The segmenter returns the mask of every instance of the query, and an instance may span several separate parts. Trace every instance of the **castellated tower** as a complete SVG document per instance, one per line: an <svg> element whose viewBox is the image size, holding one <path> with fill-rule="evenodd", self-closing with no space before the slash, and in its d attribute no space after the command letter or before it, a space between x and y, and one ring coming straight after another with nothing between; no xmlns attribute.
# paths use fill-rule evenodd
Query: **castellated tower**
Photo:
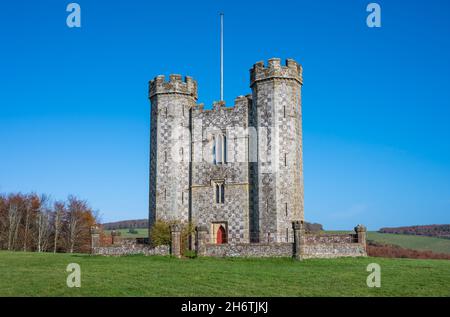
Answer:
<svg viewBox="0 0 450 317"><path fill-rule="evenodd" d="M256 189L254 197L255 210L259 213L256 218L260 222L254 224L254 232L259 232L259 242L279 242L292 241L292 221L304 221L303 202L302 138L301 90L302 84L302 67L293 60L288 59L285 66L281 66L280 59L273 58L269 60L266 68L263 62L256 63L250 71L254 117L258 135L258 162L253 164L255 169L253 182Z"/></svg>
<svg viewBox="0 0 450 317"><path fill-rule="evenodd" d="M191 77L185 77L184 82L180 75L170 75L170 80L166 81L164 76L159 76L149 82L149 97L151 101L151 128L150 161L149 220L150 226L158 219L169 221L176 220L187 222L189 218L190 172L190 130L191 126L190 115L191 108L195 106L197 98L197 84Z"/></svg>
<svg viewBox="0 0 450 317"><path fill-rule="evenodd" d="M210 244L229 244L293 242L292 221L303 221L302 120L301 105L302 67L293 60L287 60L285 65L281 65L280 59L270 59L267 65L262 62L256 63L250 71L251 95L237 97L232 106L227 107L223 101L214 103L212 109L204 109L203 104L197 105L197 83L188 76L183 81L180 75L171 75L168 81L161 75L150 81L149 94L151 102L151 123L149 217L150 228L157 219L169 221L190 222L208 232L207 237Z"/></svg>

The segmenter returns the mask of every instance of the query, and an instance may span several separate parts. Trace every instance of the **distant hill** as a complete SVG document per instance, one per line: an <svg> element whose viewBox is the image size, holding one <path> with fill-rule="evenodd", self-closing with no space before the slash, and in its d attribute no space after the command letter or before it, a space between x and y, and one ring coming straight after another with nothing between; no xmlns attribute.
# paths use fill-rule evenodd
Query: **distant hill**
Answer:
<svg viewBox="0 0 450 317"><path fill-rule="evenodd" d="M378 231L379 233L400 234L415 235L433 237L450 239L450 224L446 224L442 225L429 225L411 226L392 228L382 228Z"/></svg>
<svg viewBox="0 0 450 317"><path fill-rule="evenodd" d="M133 228L147 228L148 226L148 219L139 219L135 220L126 220L114 222L111 222L102 224L103 228L106 230L128 229Z"/></svg>
<svg viewBox="0 0 450 317"><path fill-rule="evenodd" d="M136 228L134 229L143 228L147 228L148 226L148 219L139 219L137 220L126 220L122 221L105 223L103 224L103 228L106 230L114 230L123 229ZM315 223L311 223L305 222L306 231L313 232L318 232L323 231L323 227L321 224Z"/></svg>
<svg viewBox="0 0 450 317"><path fill-rule="evenodd" d="M431 251L435 253L443 253L450 254L450 239L446 239L433 237L424 236L407 234L394 234L374 232L368 232L367 239L370 243L381 245L395 245L401 247L405 249L409 249L421 251Z"/></svg>

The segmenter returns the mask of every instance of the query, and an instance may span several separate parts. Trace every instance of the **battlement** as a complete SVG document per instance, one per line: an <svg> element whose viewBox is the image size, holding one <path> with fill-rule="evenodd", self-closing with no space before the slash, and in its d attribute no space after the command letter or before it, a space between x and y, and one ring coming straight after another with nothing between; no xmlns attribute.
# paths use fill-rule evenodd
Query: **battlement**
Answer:
<svg viewBox="0 0 450 317"><path fill-rule="evenodd" d="M263 61L257 62L250 70L250 75L251 87L255 82L271 79L290 79L298 81L301 85L303 83L302 74L302 66L292 59L286 59L285 65L281 65L281 60L278 58L273 58L268 60L267 66L266 67Z"/></svg>
<svg viewBox="0 0 450 317"><path fill-rule="evenodd" d="M171 74L169 77L169 81L166 81L164 75L159 75L149 82L149 98L151 98L155 95L160 94L179 94L192 96L196 101L198 97L197 82L193 78L189 76L185 76L184 80L182 80L182 76L178 74Z"/></svg>
<svg viewBox="0 0 450 317"><path fill-rule="evenodd" d="M250 93L249 95L243 96L242 95L235 98L234 102L234 106L227 107L225 101L214 101L211 109L204 109L204 103L198 104L192 107L193 111L202 112L202 111L211 112L216 112L222 110L234 110L243 107L248 107L251 103L252 96Z"/></svg>

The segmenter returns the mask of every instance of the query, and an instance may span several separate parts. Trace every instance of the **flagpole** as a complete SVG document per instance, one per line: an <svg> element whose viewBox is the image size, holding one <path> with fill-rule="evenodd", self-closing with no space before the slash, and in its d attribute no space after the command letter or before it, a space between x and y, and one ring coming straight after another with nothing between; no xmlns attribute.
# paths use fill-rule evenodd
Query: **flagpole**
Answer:
<svg viewBox="0 0 450 317"><path fill-rule="evenodd" d="M224 14L222 13L220 13L220 100L222 101L224 100L223 93L223 20Z"/></svg>

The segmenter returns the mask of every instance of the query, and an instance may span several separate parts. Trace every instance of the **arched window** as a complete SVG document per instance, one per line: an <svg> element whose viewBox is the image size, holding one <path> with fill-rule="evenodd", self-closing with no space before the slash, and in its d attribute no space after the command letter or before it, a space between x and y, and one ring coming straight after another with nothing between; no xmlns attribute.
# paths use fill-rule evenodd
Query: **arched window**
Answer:
<svg viewBox="0 0 450 317"><path fill-rule="evenodd" d="M216 164L222 164L226 163L227 142L226 137L221 133L217 134L213 137L213 163Z"/></svg>
<svg viewBox="0 0 450 317"><path fill-rule="evenodd" d="M220 188L219 184L215 184L215 195L217 205L219 202L220 204Z"/></svg>
<svg viewBox="0 0 450 317"><path fill-rule="evenodd" d="M224 183L222 182L215 182L214 185L215 200L216 204L223 204L224 202L224 194L225 190Z"/></svg>
<svg viewBox="0 0 450 317"><path fill-rule="evenodd" d="M214 136L213 141L213 146L212 150L213 160L213 164L217 164L216 157L216 139Z"/></svg>
<svg viewBox="0 0 450 317"><path fill-rule="evenodd" d="M227 137L224 135L222 135L223 140L222 141L222 151L223 163L224 165L227 161Z"/></svg>

